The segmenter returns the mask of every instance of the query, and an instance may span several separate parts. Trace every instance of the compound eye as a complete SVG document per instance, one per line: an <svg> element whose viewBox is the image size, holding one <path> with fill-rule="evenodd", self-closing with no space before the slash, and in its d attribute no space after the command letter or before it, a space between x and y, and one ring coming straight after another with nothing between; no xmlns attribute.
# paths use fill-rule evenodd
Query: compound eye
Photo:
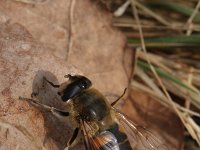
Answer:
<svg viewBox="0 0 200 150"><path fill-rule="evenodd" d="M82 81L81 84L81 88L86 89L88 86L86 81Z"/></svg>
<svg viewBox="0 0 200 150"><path fill-rule="evenodd" d="M79 86L81 89L85 89L89 88L92 84L90 80L86 78L85 79L81 79L79 82Z"/></svg>

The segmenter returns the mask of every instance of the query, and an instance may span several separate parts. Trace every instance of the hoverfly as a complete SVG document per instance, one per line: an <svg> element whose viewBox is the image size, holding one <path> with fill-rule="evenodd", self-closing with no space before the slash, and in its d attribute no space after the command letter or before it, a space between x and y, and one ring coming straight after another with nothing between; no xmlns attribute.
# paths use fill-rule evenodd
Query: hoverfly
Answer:
<svg viewBox="0 0 200 150"><path fill-rule="evenodd" d="M86 150L168 150L167 146L164 144L156 137L150 132L144 128L135 124L123 114L114 107L114 106L125 93L125 91L117 100L110 104L108 102L106 98L96 89L92 87L92 83L89 79L84 76L78 75L73 76L71 75L65 75L69 80L65 82L60 85L56 85L51 82L44 77L44 80L52 86L58 89L58 94L61 97L62 101L66 102L69 107L69 111L68 112L52 107L43 104L33 99L25 98L20 97L19 99L28 101L34 104L42 107L47 110L49 110L54 114L60 116L69 117L74 126L75 126L74 131L70 139L67 144L66 150L70 148L78 136L79 132L82 132L84 139L85 146ZM130 134L126 134L127 131Z"/></svg>

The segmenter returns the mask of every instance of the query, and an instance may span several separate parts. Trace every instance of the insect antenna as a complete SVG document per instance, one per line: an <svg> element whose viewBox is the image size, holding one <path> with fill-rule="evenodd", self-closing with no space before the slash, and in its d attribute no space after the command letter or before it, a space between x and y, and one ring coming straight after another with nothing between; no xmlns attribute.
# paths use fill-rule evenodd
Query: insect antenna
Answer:
<svg viewBox="0 0 200 150"><path fill-rule="evenodd" d="M125 95L127 88L125 88L123 93L118 99L111 103L111 106L113 106Z"/></svg>

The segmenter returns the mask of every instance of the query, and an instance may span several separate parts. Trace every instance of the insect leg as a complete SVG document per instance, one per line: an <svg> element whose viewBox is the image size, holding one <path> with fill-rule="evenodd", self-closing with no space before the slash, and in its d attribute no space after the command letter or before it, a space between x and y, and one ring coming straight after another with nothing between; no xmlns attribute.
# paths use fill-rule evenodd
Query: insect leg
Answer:
<svg viewBox="0 0 200 150"><path fill-rule="evenodd" d="M127 88L125 88L123 93L118 99L111 103L111 106L113 106L125 95Z"/></svg>
<svg viewBox="0 0 200 150"><path fill-rule="evenodd" d="M69 116L69 112L62 110L60 110L56 108L43 104L35 100L27 98L21 97L19 97L20 100L24 100L29 102L33 104L34 105L39 106L43 108L48 111L51 111L54 115L59 116L63 116L64 117Z"/></svg>
<svg viewBox="0 0 200 150"><path fill-rule="evenodd" d="M50 81L45 77L43 77L43 80L47 82L52 86L55 88L59 88L60 86L61 85L56 85Z"/></svg>
<svg viewBox="0 0 200 150"><path fill-rule="evenodd" d="M85 140L84 141L85 149L87 150L91 150L89 143Z"/></svg>
<svg viewBox="0 0 200 150"><path fill-rule="evenodd" d="M63 150L68 150L76 139L78 135L80 128L78 127L76 128L75 128L71 137L67 144L67 147Z"/></svg>
<svg viewBox="0 0 200 150"><path fill-rule="evenodd" d="M87 150L91 150L92 149L89 141L89 137L87 132L86 129L85 125L83 121L84 120L79 120L81 121L81 125L83 126L81 126L83 137L84 135L84 141L85 149Z"/></svg>

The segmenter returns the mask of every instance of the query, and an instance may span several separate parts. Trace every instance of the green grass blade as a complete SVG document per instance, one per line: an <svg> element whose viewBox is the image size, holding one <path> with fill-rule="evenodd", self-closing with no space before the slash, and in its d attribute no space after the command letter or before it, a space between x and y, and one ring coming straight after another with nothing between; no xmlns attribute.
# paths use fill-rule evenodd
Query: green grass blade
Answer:
<svg viewBox="0 0 200 150"><path fill-rule="evenodd" d="M161 47L166 46L164 47L171 46L200 46L200 35L193 35L189 36L183 35L179 35L175 36L161 37L148 38L145 38L144 41L145 41L145 45L148 47L160 46ZM136 46L140 44L140 39L132 38L128 38L128 42L129 44L133 44L133 45L135 44Z"/></svg>
<svg viewBox="0 0 200 150"><path fill-rule="evenodd" d="M180 85L180 86L185 88L195 93L197 93L195 90L188 86L180 80L174 76L166 72L159 68L154 66L156 72L159 76L171 81L175 83L176 84ZM151 69L150 70L150 65L146 63L143 61L138 60L137 64L138 66L146 71L150 71Z"/></svg>
<svg viewBox="0 0 200 150"><path fill-rule="evenodd" d="M192 15L193 11L193 9L192 9L180 4L171 2L157 1L152 1L154 2L149 2L145 3L148 5L146 6L159 8L164 9L162 8L170 9L188 17L190 17ZM195 17L194 16L194 21L199 22L200 22L200 13L197 13Z"/></svg>

